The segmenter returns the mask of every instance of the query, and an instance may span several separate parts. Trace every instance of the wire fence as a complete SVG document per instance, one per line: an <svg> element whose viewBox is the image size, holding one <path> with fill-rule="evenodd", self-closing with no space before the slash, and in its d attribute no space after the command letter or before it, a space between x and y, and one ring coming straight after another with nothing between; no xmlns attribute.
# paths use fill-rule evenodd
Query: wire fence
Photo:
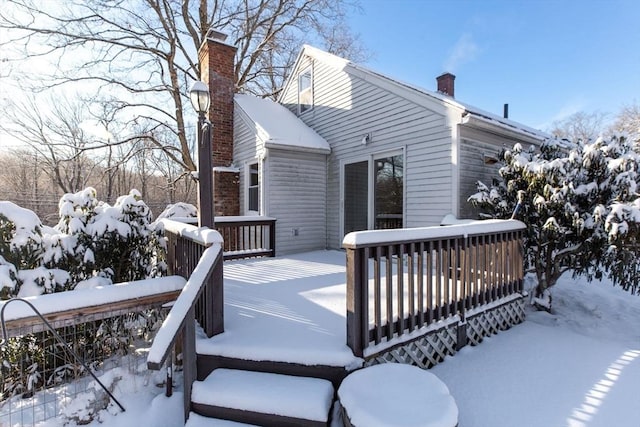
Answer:
<svg viewBox="0 0 640 427"><path fill-rule="evenodd" d="M6 326L10 338L0 349L0 378L2 382L0 393L0 427L32 426L61 414L61 410L80 394L89 391L94 387L92 379L85 370L54 337L52 333L44 328L42 323L24 324L11 322ZM97 374L116 368L126 369L133 374L146 367L146 350L169 311L159 301L155 307L147 306L124 313L122 309L106 310L85 316L79 311L74 318L50 321L55 330L63 339L84 361ZM96 395L96 405L109 405L108 397Z"/></svg>

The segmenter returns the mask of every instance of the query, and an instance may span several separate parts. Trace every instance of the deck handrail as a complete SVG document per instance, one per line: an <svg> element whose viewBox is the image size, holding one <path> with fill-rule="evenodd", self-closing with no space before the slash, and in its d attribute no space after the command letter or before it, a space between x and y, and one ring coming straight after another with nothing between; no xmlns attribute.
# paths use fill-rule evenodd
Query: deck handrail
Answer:
<svg viewBox="0 0 640 427"><path fill-rule="evenodd" d="M214 229L224 238L223 253L224 260L229 260L260 257L276 257L276 218L264 216L219 216L214 218ZM168 227L179 228L178 224L188 224L193 225L197 224L197 217L173 217L169 219L160 219L161 224L175 224Z"/></svg>
<svg viewBox="0 0 640 427"><path fill-rule="evenodd" d="M179 343L181 346L184 384L183 399L185 418L188 417L191 401L191 387L196 378L195 326L198 321L207 336L211 337L224 331L223 301L223 264L222 237L217 231L165 219L162 222L168 242L167 253L169 272L187 278L187 282L155 337L147 358L147 367L152 370L161 370L166 363L167 367L166 395L172 395L172 361L169 356Z"/></svg>
<svg viewBox="0 0 640 427"><path fill-rule="evenodd" d="M415 334L415 330L458 316L460 322L464 323L466 311L522 291L523 274L522 235L525 225L515 220L489 220L449 226L391 230L375 230L349 233L342 242L347 252L347 343L358 357L384 350Z"/></svg>
<svg viewBox="0 0 640 427"><path fill-rule="evenodd" d="M126 282L89 289L74 290L74 298L69 298L68 294L61 292L23 298L34 306L44 317L48 321L63 326L77 325L86 316L99 317L103 313L107 313L111 316L142 310L164 304L175 300L186 282L182 277L170 276ZM23 330L28 328L30 333L42 331L40 319L30 309L15 307L4 314L8 333L10 337L21 335ZM10 300L0 301L0 309L4 306Z"/></svg>
<svg viewBox="0 0 640 427"><path fill-rule="evenodd" d="M147 357L147 365L149 369L160 370L164 365L169 354L180 334L189 320L195 321L195 307L208 281L212 278L215 269L221 260L220 244L216 244L206 249L203 254L190 277L172 307L167 318L156 335Z"/></svg>

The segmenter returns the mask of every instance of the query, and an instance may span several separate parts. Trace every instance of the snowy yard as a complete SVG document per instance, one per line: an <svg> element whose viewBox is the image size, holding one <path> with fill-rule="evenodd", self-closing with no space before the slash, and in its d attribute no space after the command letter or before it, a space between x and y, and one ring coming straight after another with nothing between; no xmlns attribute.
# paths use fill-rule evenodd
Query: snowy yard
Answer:
<svg viewBox="0 0 640 427"><path fill-rule="evenodd" d="M631 295L606 283L595 282L588 284L582 280L564 276L554 289L554 314L528 311L525 323L487 339L479 347L467 347L453 357L430 370L447 384L458 405L460 412L459 425L463 427L554 426L581 427L636 427L640 425L640 406L635 403L640 392L640 297Z"/></svg>
<svg viewBox="0 0 640 427"><path fill-rule="evenodd" d="M458 406L460 427L566 426L571 427L637 427L640 423L640 405L633 404L640 392L640 298L613 287L608 282L587 284L564 276L553 290L554 313L528 311L525 323L485 340L480 346L464 348L457 354L431 370L448 386ZM171 398L166 398L155 384L162 380L160 372L122 379L117 385L115 394L126 406L128 412L120 413L115 409L101 412L101 423L95 421L90 425L110 427L132 426L141 423L161 427L181 426L181 411L182 397L179 391ZM61 420L52 420L38 425L50 427L63 425ZM327 277L337 277L336 272L327 271Z"/></svg>

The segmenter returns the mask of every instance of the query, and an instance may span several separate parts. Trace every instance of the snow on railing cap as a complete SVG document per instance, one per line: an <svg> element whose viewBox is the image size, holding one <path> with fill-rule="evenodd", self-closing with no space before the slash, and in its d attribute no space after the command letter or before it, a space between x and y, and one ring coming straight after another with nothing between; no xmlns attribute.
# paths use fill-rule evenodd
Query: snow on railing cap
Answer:
<svg viewBox="0 0 640 427"><path fill-rule="evenodd" d="M193 240L204 245L221 244L223 243L223 239L219 232L205 227L196 227L196 226L173 220L164 218L157 221L164 227L164 229L170 232Z"/></svg>
<svg viewBox="0 0 640 427"><path fill-rule="evenodd" d="M346 235L343 240L343 247L348 248L371 245L397 243L408 241L418 241L423 240L457 236L467 237L469 235L473 235L520 230L526 228L525 224L517 220L503 220L493 219L491 220L480 220L467 223L444 226L437 226L414 228L383 230L372 230L352 232Z"/></svg>

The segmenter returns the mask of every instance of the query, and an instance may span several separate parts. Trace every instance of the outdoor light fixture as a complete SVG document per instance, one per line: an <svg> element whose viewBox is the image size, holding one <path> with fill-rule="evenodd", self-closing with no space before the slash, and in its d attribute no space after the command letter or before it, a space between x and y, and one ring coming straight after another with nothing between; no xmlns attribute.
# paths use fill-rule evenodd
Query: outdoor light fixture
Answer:
<svg viewBox="0 0 640 427"><path fill-rule="evenodd" d="M189 91L189 95L191 103L194 109L199 115L203 115L208 111L210 102L210 96L208 88L203 82L199 81L195 81L192 85Z"/></svg>
<svg viewBox="0 0 640 427"><path fill-rule="evenodd" d="M210 100L210 94L208 86L201 81L196 81L192 85L189 91L189 95L191 103L194 109L198 114L197 140L198 144L198 182L199 218L199 226L213 229L214 225L214 205L213 201L214 195L213 189L212 156L212 125L206 117L209 110Z"/></svg>

